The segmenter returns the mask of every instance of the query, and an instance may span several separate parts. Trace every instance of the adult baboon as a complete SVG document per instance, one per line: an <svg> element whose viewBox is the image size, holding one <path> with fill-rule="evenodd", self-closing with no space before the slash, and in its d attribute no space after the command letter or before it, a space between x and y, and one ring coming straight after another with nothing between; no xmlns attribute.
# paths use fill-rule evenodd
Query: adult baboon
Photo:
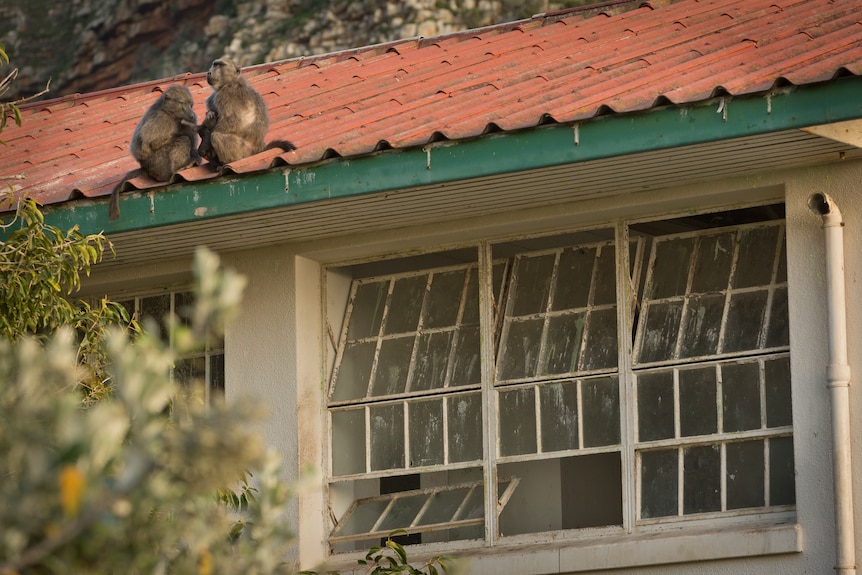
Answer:
<svg viewBox="0 0 862 575"><path fill-rule="evenodd" d="M156 181L168 181L175 172L201 163L201 159L196 149L197 145L196 115L193 110L193 100L190 91L184 86L170 85L142 117L133 134L130 146L131 154L140 163L140 168L127 173L123 179L112 191L109 209L109 216L112 221L119 216L118 198L120 190L125 182L132 178L145 173Z"/></svg>
<svg viewBox="0 0 862 575"><path fill-rule="evenodd" d="M266 144L264 140L269 126L269 118L266 106L262 97L241 74L240 68L229 59L216 59L207 73L207 80L214 92L206 99L207 112L204 121L198 129L202 139L199 153L218 167L263 151L272 147L280 147L286 151L296 149L290 142L283 140L276 140Z"/></svg>

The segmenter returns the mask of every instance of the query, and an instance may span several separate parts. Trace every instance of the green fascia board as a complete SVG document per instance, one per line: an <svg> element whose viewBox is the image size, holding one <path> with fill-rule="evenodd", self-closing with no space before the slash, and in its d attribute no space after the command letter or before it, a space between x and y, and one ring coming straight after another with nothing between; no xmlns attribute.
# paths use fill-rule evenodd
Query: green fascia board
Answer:
<svg viewBox="0 0 862 575"><path fill-rule="evenodd" d="M862 118L862 77L849 76L817 84L777 89L769 93L735 98L719 98L684 106L670 105L636 113L602 116L575 124L556 124L510 132L494 133L468 140L439 142L419 148L383 151L360 157L332 159L309 165L273 169L252 174L232 175L196 183L179 183L163 188L123 193L121 200L122 217L112 223L108 219L107 200L90 202L76 201L45 209L47 222L66 230L77 223L84 233L105 232L109 234L202 220L323 200L336 199L586 161Z"/></svg>

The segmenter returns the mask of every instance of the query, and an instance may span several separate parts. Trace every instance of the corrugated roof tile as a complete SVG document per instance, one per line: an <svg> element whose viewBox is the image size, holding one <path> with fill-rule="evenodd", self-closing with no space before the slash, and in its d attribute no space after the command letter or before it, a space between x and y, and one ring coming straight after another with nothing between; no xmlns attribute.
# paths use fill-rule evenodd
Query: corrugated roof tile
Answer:
<svg viewBox="0 0 862 575"><path fill-rule="evenodd" d="M249 173L280 165L302 165L333 156L353 157L382 149L420 146L436 140L471 138L488 132L517 130L552 121L567 123L585 120L606 113L630 113L669 103L684 105L723 94L738 95L765 92L782 83L804 84L828 80L840 74L862 74L862 21L857 0L653 0L647 3L615 0L604 5L554 12L515 22L430 38L416 38L246 68L243 73L262 94L271 112L270 138L289 139L299 148L288 153L275 148L231 164L218 173L207 164L181 171L171 181L201 182L228 173ZM104 196L136 165L127 148L136 123L160 92L173 82L191 89L200 120L210 91L203 72L25 105L22 109L23 127L6 126L0 176L23 173L27 180L11 180L17 194L26 193L46 204ZM146 190L166 185L143 176L132 179L126 186Z"/></svg>

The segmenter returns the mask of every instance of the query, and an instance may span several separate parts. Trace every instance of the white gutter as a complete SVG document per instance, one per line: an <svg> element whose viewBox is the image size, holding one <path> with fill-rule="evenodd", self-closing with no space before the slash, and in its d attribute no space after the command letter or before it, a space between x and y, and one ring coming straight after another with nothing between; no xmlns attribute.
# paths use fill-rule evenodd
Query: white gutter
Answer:
<svg viewBox="0 0 862 575"><path fill-rule="evenodd" d="M851 472L849 389L851 378L851 372L847 357L846 309L843 240L843 220L839 209L828 195L820 193L810 195L808 205L812 212L822 217L825 240L829 364L827 368L827 386L830 390L832 414L834 500L835 508L836 536L836 559L835 572L841 575L856 575L855 542Z"/></svg>

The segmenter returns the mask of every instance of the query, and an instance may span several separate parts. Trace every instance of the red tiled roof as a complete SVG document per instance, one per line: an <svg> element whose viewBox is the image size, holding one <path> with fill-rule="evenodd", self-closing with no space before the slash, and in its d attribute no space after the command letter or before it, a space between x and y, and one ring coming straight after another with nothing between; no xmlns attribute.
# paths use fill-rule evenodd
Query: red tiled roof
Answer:
<svg viewBox="0 0 862 575"><path fill-rule="evenodd" d="M382 149L415 147L435 140L472 138L489 132L518 130L549 122L567 123L587 120L602 114L635 112L666 104L687 104L719 96L758 93L786 83L798 85L829 80L840 74L862 75L862 11L858 0L661 0L639 4L610 2L589 18L579 9L538 16L528 20L432 38L407 40L310 58L302 58L247 68L243 72L268 103L271 117L270 138L290 139L298 149L288 153L273 149L227 166L234 173L248 173L279 165L312 163L331 156L352 157ZM172 83L185 84L192 92L200 119L209 90L203 72L22 106L23 127L8 125L0 137L7 145L0 150L0 177L21 174L27 179L10 180L15 189L49 205L82 196L105 197L128 170L138 167L128 151L129 139L139 119L161 89ZM200 181L220 176L207 165L182 171L172 181ZM131 181L135 188L149 188L164 185L143 177Z"/></svg>

